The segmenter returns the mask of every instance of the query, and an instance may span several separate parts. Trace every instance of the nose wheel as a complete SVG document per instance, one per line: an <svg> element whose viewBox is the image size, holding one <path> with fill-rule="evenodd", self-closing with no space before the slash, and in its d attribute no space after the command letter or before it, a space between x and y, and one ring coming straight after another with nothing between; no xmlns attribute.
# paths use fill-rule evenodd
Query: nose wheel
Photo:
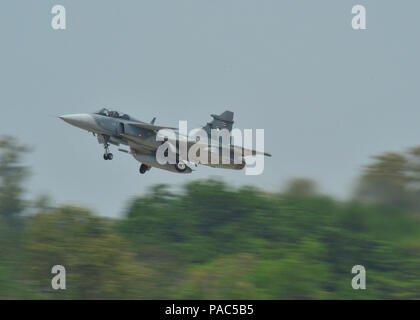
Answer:
<svg viewBox="0 0 420 320"><path fill-rule="evenodd" d="M104 144L104 146L105 152L103 156L104 160L112 160L113 158L113 154L109 152L109 145L106 141Z"/></svg>
<svg viewBox="0 0 420 320"><path fill-rule="evenodd" d="M113 154L111 153L105 153L103 156L104 160L112 160L113 158Z"/></svg>

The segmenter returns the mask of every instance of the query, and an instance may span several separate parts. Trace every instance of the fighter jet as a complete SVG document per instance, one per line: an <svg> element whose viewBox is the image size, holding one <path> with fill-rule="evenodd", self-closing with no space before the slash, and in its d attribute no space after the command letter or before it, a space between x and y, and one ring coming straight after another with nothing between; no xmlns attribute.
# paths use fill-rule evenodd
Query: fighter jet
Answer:
<svg viewBox="0 0 420 320"><path fill-rule="evenodd" d="M118 148L119 151L132 154L135 159L141 163L139 171L142 175L154 167L178 173L192 173L191 167L201 164L207 165L212 167L234 169L238 170L243 169L246 164L244 157L248 155L264 154L266 156L272 156L268 154L231 145L217 145L216 147L209 141L198 142L189 140L180 136L178 128L156 125L154 117L149 124L136 119L126 114L104 108L96 112L88 114L76 114L62 115L59 118L72 125L92 133L96 136L99 143L104 145L104 151L103 160L113 160L113 155L109 150L110 144L127 146L129 150ZM229 148L228 152L229 156L227 163L222 161L218 163L193 163L181 156L179 145L181 138L184 139L188 149L196 143L202 143L209 154L214 153L222 159L223 149ZM218 130L226 129L231 132L233 125L233 112L226 111L219 115L211 114L213 120L201 128L210 136L213 129ZM176 157L174 163L167 163L161 164L157 159L156 155L158 148L164 143L169 144L169 150L175 153ZM175 139L156 139L161 131L166 129L173 130L177 133Z"/></svg>

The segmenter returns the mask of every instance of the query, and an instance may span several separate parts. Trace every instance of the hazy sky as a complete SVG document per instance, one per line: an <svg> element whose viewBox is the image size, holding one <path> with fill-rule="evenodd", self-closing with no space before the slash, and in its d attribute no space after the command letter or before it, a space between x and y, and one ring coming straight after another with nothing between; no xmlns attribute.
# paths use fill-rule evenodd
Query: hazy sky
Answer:
<svg viewBox="0 0 420 320"><path fill-rule="evenodd" d="M58 203L85 205L103 215L116 216L122 213L129 198L142 194L155 183L181 184L195 179L219 176L236 185L251 184L270 190L279 189L290 177L301 176L317 179L323 191L342 197L350 193L355 178L371 155L393 150L398 151L420 143L420 88L419 1L309 0L305 1L223 0L84 1L80 0L29 1L3 0L0 4L0 134L12 134L35 149L27 158L33 173L27 187L31 196L47 193ZM91 134L71 126L54 117L62 114L92 112L104 106L110 106L148 122L156 115L156 124L176 126L179 120L188 120L191 126L205 125L211 114L229 109L235 112L235 126L241 128L265 128L265 150L273 154L273 158L266 158L264 175L255 177L245 176L244 172L202 167L191 175L182 175L155 169L144 175L138 173L139 163L129 155L113 150L114 161L104 161L102 147ZM367 30L357 32L351 28L352 5L365 4L367 11ZM51 7L57 4L65 5L67 13L67 29L56 31L51 28Z"/></svg>

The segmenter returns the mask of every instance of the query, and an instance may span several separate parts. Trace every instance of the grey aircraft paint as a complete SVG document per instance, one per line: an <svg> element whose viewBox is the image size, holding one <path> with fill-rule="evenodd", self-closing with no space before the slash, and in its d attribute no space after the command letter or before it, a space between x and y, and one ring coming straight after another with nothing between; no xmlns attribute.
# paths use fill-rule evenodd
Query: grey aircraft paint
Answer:
<svg viewBox="0 0 420 320"><path fill-rule="evenodd" d="M103 144L105 149L104 160L113 160L113 154L109 152L110 143L117 146L123 145L128 146L131 150L119 149L119 150L127 153L131 153L136 160L142 163L139 171L143 174L153 167L179 173L191 173L192 169L179 157L179 153L177 148L177 162L174 164L160 164L156 158L156 152L159 147L165 141L158 141L156 137L160 129L177 129L164 126L159 126L154 124L156 118L153 118L150 124L143 122L121 113L104 108L97 112L90 114L72 114L60 116L59 118L72 125L93 133L97 138L99 143ZM210 135L211 129L226 129L230 132L233 126L233 112L226 111L219 115L212 114L213 120L205 125L202 129ZM204 164L213 167L239 170L245 167L245 161L243 157L240 164L234 164L234 154L230 151L230 163L226 164ZM178 146L178 139L174 143ZM221 158L221 150L219 152Z"/></svg>

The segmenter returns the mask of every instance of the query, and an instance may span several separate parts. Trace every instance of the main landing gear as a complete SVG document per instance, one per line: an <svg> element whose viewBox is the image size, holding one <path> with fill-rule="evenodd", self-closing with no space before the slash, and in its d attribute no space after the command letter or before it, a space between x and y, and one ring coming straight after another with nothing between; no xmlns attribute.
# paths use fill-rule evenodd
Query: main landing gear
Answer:
<svg viewBox="0 0 420 320"><path fill-rule="evenodd" d="M112 160L113 158L113 154L109 152L109 145L106 141L104 144L104 146L105 152L103 156L104 160Z"/></svg>
<svg viewBox="0 0 420 320"><path fill-rule="evenodd" d="M179 172L184 172L187 168L186 164L184 162L180 161L178 161L175 165L176 170Z"/></svg>
<svg viewBox="0 0 420 320"><path fill-rule="evenodd" d="M144 164L141 164L139 171L142 175L143 174L149 170L150 170L151 167Z"/></svg>

